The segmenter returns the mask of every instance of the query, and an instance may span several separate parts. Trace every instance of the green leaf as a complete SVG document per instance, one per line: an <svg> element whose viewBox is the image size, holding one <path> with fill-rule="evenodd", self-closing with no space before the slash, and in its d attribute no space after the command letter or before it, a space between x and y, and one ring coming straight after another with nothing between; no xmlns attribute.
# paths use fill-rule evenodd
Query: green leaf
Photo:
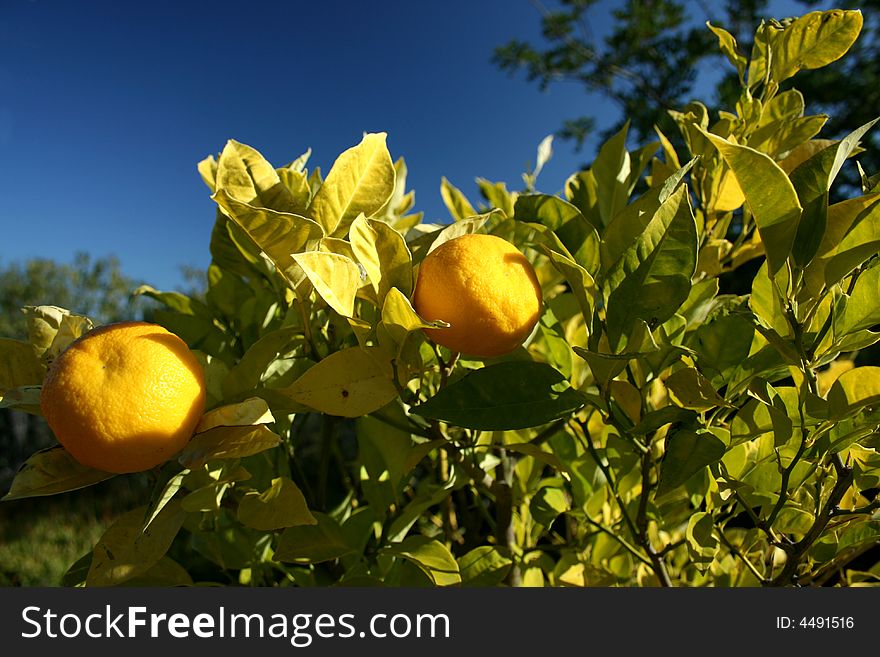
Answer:
<svg viewBox="0 0 880 657"><path fill-rule="evenodd" d="M326 514L315 512L314 517L316 524L302 525L295 526L285 529L279 538L274 555L275 559L282 562L313 563L319 563L332 560L354 552L353 548L347 543L338 523Z"/></svg>
<svg viewBox="0 0 880 657"><path fill-rule="evenodd" d="M695 367L685 367L674 372L664 382L672 400L681 407L691 409L703 411L722 406L728 406L724 399L717 393L710 383Z"/></svg>
<svg viewBox="0 0 880 657"><path fill-rule="evenodd" d="M392 288L387 295L382 310L382 323L393 340L398 344L402 344L407 334L425 328L447 328L449 324L441 320L426 321L417 314L408 298L397 288Z"/></svg>
<svg viewBox="0 0 880 657"><path fill-rule="evenodd" d="M408 537L399 543L395 543L383 549L382 553L404 558L420 568L431 580L437 586L447 586L461 583L461 577L458 564L449 550L442 543L425 536L417 535Z"/></svg>
<svg viewBox="0 0 880 657"><path fill-rule="evenodd" d="M697 259L697 229L685 187L681 187L663 203L634 244L627 249L608 273L607 277L611 291L607 300L606 321L609 342L614 350L619 346L621 337L629 334L637 320L644 320L651 328L671 318L688 297Z"/></svg>
<svg viewBox="0 0 880 657"><path fill-rule="evenodd" d="M546 364L529 361L509 361L488 366L470 373L439 391L435 396L411 410L424 417L448 422L463 427L485 430L508 430L538 426L571 413L584 405L584 400L569 384L560 372Z"/></svg>
<svg viewBox="0 0 880 657"><path fill-rule="evenodd" d="M545 450L539 445L527 442L505 442L504 449L531 457L549 466L563 474L564 477L568 478L570 469L561 459L554 454Z"/></svg>
<svg viewBox="0 0 880 657"><path fill-rule="evenodd" d="M568 498L563 490L559 488L545 486L540 489L532 498L529 504L530 513L534 520L546 528L550 527L559 515L568 511L570 507Z"/></svg>
<svg viewBox="0 0 880 657"><path fill-rule="evenodd" d="M685 533L686 544L690 559L701 572L705 572L711 564L718 549L718 541L713 535L714 525L712 515L705 512L697 512L690 516Z"/></svg>
<svg viewBox="0 0 880 657"><path fill-rule="evenodd" d="M324 229L327 236L344 237L352 223L361 212L368 217L380 210L393 195L395 184L395 168L386 144L386 133L365 134L360 144L347 150L338 157L323 183L312 200L308 212Z"/></svg>
<svg viewBox="0 0 880 657"><path fill-rule="evenodd" d="M267 404L262 398L253 397L240 402L225 405L211 410L204 414L197 425L196 432L201 433L220 426L244 426L275 423L275 420Z"/></svg>
<svg viewBox="0 0 880 657"><path fill-rule="evenodd" d="M833 330L835 338L843 337L871 327L880 324L880 303L878 303L878 294L880 294L880 266L874 266L860 274L848 298L844 297L845 301L842 312L835 311L833 326Z"/></svg>
<svg viewBox="0 0 880 657"><path fill-rule="evenodd" d="M362 280L361 271L357 264L349 258L333 253L312 251L304 253L293 254L293 259L302 269L307 277L323 300L335 311L344 317L354 317L354 300Z"/></svg>
<svg viewBox="0 0 880 657"><path fill-rule="evenodd" d="M848 205L857 213L852 219L849 232L840 237L824 257L824 279L820 279L829 289L855 269L880 252L880 195L852 199L853 203ZM821 283L817 281L813 288L820 287ZM855 203L861 199L865 199L865 203ZM829 211L829 222L833 215ZM834 208L842 204L835 204Z"/></svg>
<svg viewBox="0 0 880 657"><path fill-rule="evenodd" d="M845 372L834 382L829 390L827 397L831 410L832 417L841 419L858 411L867 406L873 406L880 402L880 367L872 366L864 366L854 368Z"/></svg>
<svg viewBox="0 0 880 657"><path fill-rule="evenodd" d="M460 221L474 216L478 214L464 194L444 177L442 176L440 189L441 197L448 210L455 221Z"/></svg>
<svg viewBox="0 0 880 657"><path fill-rule="evenodd" d="M390 365L384 361L380 349L376 347L351 347L331 354L309 369L289 387L277 391L288 396L296 402L327 414L346 417L357 417L368 414L383 407L397 396L397 390L392 381Z"/></svg>
<svg viewBox="0 0 880 657"><path fill-rule="evenodd" d="M0 398L8 391L21 387L42 384L45 373L45 369L36 354L34 348L30 343L6 338L0 338Z"/></svg>
<svg viewBox="0 0 880 657"><path fill-rule="evenodd" d="M879 119L875 119L856 130L841 141L820 151L801 164L791 173L790 177L798 196L800 204L804 208L793 247L792 254L796 263L803 268L809 263L819 250L825 232L828 208L828 193L833 182L844 163L858 145L861 138Z"/></svg>
<svg viewBox="0 0 880 657"><path fill-rule="evenodd" d="M156 495L157 488L154 488L154 492L151 496L151 500L144 515L145 517L142 530L147 529L152 522L174 497L181 488L186 477L191 472L187 470L180 471L168 476L169 469L166 467L161 470L160 476L167 477L167 480Z"/></svg>
<svg viewBox="0 0 880 657"><path fill-rule="evenodd" d="M25 386L18 388L14 388L4 391L0 391L0 409L7 409L17 410L37 416L42 416L40 404L41 390L41 386Z"/></svg>
<svg viewBox="0 0 880 657"><path fill-rule="evenodd" d="M277 360L285 357L298 348L306 344L301 329L294 327L285 327L263 334L257 341L252 344L234 367L230 369L222 382L223 395L228 398L254 390L262 383L271 365Z"/></svg>
<svg viewBox="0 0 880 657"><path fill-rule="evenodd" d="M741 83L745 78L745 73L747 65L747 59L738 52L735 38L728 32L722 28L714 26L707 20L706 26L718 37L720 50L737 70Z"/></svg>
<svg viewBox="0 0 880 657"><path fill-rule="evenodd" d="M92 320L85 316L76 314L60 307L43 305L44 306L26 306L22 309L27 319L28 329L28 340L34 348L37 356L42 358L48 364L70 345L74 341L91 330L94 326Z"/></svg>
<svg viewBox="0 0 880 657"><path fill-rule="evenodd" d="M305 498L297 485L287 477L272 478L271 487L261 493L250 492L245 495L239 504L237 514L238 520L247 527L263 531L270 531L300 525L316 525L317 521L309 510Z"/></svg>
<svg viewBox="0 0 880 657"><path fill-rule="evenodd" d="M595 269L594 263L598 262L599 238L596 231L577 207L557 197L540 194L521 194L517 198L514 208L514 216L517 221L540 223L553 231L577 263L587 269Z"/></svg>
<svg viewBox="0 0 880 657"><path fill-rule="evenodd" d="M678 188L685 176L697 162L697 157L678 169L661 184L657 183L650 190L619 212L603 233L601 243L601 259L603 272L607 272L634 243L656 215L660 208Z"/></svg>
<svg viewBox="0 0 880 657"><path fill-rule="evenodd" d="M830 11L821 11L811 12L799 18L786 28L781 37L775 41L770 67L771 76L775 82L779 83L795 75L799 70L821 68L842 57L854 43L861 31L863 20L861 12L857 10L849 11L835 9Z"/></svg>
<svg viewBox="0 0 880 657"><path fill-rule="evenodd" d="M504 219L503 211L495 209L487 213L473 216L468 219L458 221L447 226L438 232L435 238L431 243L428 253L433 251L444 243L463 235L484 232L489 232L493 224Z"/></svg>
<svg viewBox="0 0 880 657"><path fill-rule="evenodd" d="M457 559L461 577L461 584L465 587L493 587L502 583L505 579L513 564L511 559L503 555L499 548L487 544L473 549Z"/></svg>
<svg viewBox="0 0 880 657"><path fill-rule="evenodd" d="M183 523L185 516L178 501L171 501L153 520L147 529L143 530L146 507L139 507L120 516L101 537L94 549L91 563L86 580L86 586L110 586L120 584L146 572L164 556Z"/></svg>
<svg viewBox="0 0 880 657"><path fill-rule="evenodd" d="M514 202L517 197L516 193L511 194L507 189L505 183L501 182L493 183L483 178L478 177L476 181L481 193L488 202L490 207L500 209L508 217L514 216Z"/></svg>
<svg viewBox="0 0 880 657"><path fill-rule="evenodd" d="M592 322L596 289L595 281L588 271L568 257L550 249L543 248L544 253L548 256L552 264L563 276L569 285L581 311L585 323L589 326Z"/></svg>
<svg viewBox="0 0 880 657"><path fill-rule="evenodd" d="M281 441L278 435L262 425L254 426L220 426L198 434L185 446L178 457L178 461L185 467L192 469L200 467L210 460L240 458L256 454L279 445Z"/></svg>
<svg viewBox="0 0 880 657"><path fill-rule="evenodd" d="M616 214L626 205L629 193L625 183L629 179L631 171L631 159L626 147L626 141L629 124L628 120L623 128L602 145L590 169L597 185L598 191L598 206L599 216L603 225L608 225Z"/></svg>
<svg viewBox="0 0 880 657"><path fill-rule="evenodd" d="M221 189L211 197L221 208L250 238L268 257L279 272L295 285L303 278L296 266L293 255L304 251L316 249L320 240L324 233L320 226L310 219L295 214L256 207L233 198Z"/></svg>
<svg viewBox="0 0 880 657"><path fill-rule="evenodd" d="M701 130L717 149L734 174L741 189L754 219L763 243L771 275L775 274L783 265L790 253L797 233L802 211L795 189L783 170L767 155L746 146L738 145L718 136Z"/></svg>
<svg viewBox="0 0 880 657"><path fill-rule="evenodd" d="M36 452L20 467L12 483L9 491L1 500L9 501L31 497L46 496L79 489L95 484L115 476L114 474L86 467L77 462L69 453L60 446L56 446Z"/></svg>
<svg viewBox="0 0 880 657"><path fill-rule="evenodd" d="M387 479L395 491L400 482L413 466L409 465L410 452L413 446L411 434L399 428L391 426L372 416L364 416L357 419L355 424L359 448L359 456L371 480L376 481ZM405 425L407 419L398 405L395 406L400 410L397 420Z"/></svg>
<svg viewBox="0 0 880 657"><path fill-rule="evenodd" d="M216 190L222 192L226 198L257 208L265 208L285 212L292 211L295 205L287 188L281 181L275 169L258 151L251 147L230 139L225 146L217 163L215 183Z"/></svg>
<svg viewBox="0 0 880 657"><path fill-rule="evenodd" d="M711 433L703 430L680 429L667 436L665 453L662 460L660 477L656 492L658 497L681 486L692 476L708 465L717 462L725 454L726 446L721 440Z"/></svg>
<svg viewBox="0 0 880 657"><path fill-rule="evenodd" d="M383 222L359 216L353 223L350 230L351 246L358 261L364 268L376 293L379 306L381 307L389 290L396 287L407 297L411 296L413 283L411 254L402 235L389 225Z"/></svg>

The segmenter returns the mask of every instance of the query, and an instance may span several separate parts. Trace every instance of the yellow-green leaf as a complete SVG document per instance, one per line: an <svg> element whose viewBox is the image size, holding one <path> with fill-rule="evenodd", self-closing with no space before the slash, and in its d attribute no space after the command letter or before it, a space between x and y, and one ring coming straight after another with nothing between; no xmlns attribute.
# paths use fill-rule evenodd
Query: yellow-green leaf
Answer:
<svg viewBox="0 0 880 657"><path fill-rule="evenodd" d="M262 208L285 212L293 211L295 204L287 188L282 182L276 170L258 151L251 147L229 139L221 154L217 166L215 187L217 191L221 191L235 201L249 205L255 208Z"/></svg>
<svg viewBox="0 0 880 657"><path fill-rule="evenodd" d="M41 357L48 363L56 357L72 342L93 328L93 323L88 317L72 313L65 309L54 306L42 305L44 306L27 306L23 309L27 320L28 328L28 340L35 349L37 356Z"/></svg>
<svg viewBox="0 0 880 657"><path fill-rule="evenodd" d="M347 150L339 156L309 205L309 213L325 230L328 235L341 237L346 234L350 225L360 213L370 216L382 208L393 193L395 184L395 169L386 145L386 133L365 134L360 144Z"/></svg>
<svg viewBox="0 0 880 657"><path fill-rule="evenodd" d="M357 259L366 271L377 297L380 308L389 290L396 287L408 297L412 292L412 257L403 236L388 224L381 221L372 220L360 215L352 224L350 230L350 239L352 248Z"/></svg>
<svg viewBox="0 0 880 657"><path fill-rule="evenodd" d="M390 364L383 361L379 347L352 347L331 354L308 370L290 386L277 392L287 395L296 402L327 414L348 417L357 417L371 413L384 406L397 396L397 390L393 384Z"/></svg>
<svg viewBox="0 0 880 657"><path fill-rule="evenodd" d="M256 207L233 198L223 189L217 191L212 197L230 218L241 227L275 265L279 272L294 284L300 282L301 276L292 255L317 248L324 231L312 220L295 214Z"/></svg>
<svg viewBox="0 0 880 657"><path fill-rule="evenodd" d="M396 343L401 344L408 333L425 328L446 328L450 325L442 320L428 321L421 318L413 308L408 298L397 288L391 288L385 299L382 309L382 322L391 337Z"/></svg>
<svg viewBox="0 0 880 657"><path fill-rule="evenodd" d="M441 198L455 221L460 221L474 216L478 214L466 197L458 188L453 185L444 177L442 177L440 190Z"/></svg>
<svg viewBox="0 0 880 657"><path fill-rule="evenodd" d="M880 367L872 366L862 366L847 371L840 375L830 388L828 395L828 399L833 417L840 418L853 413L866 406L875 405L880 401Z"/></svg>
<svg viewBox="0 0 880 657"><path fill-rule="evenodd" d="M91 565L86 579L86 586L110 586L120 584L146 572L164 556L182 525L185 514L176 500L166 505L145 531L143 529L146 507L139 507L122 515L107 530L94 548Z"/></svg>
<svg viewBox="0 0 880 657"><path fill-rule="evenodd" d="M764 246L771 276L781 268L791 251L797 231L802 209L793 185L782 169L767 155L745 146L739 145L705 131L700 131L713 143L734 174L754 218Z"/></svg>
<svg viewBox="0 0 880 657"><path fill-rule="evenodd" d="M305 498L297 485L287 477L279 477L272 480L271 487L261 493L251 492L246 494L239 504L237 515L240 522L246 526L263 531L270 531L300 525L316 525L317 521L309 510Z"/></svg>
<svg viewBox="0 0 880 657"><path fill-rule="evenodd" d="M835 312L833 326L835 337L842 337L873 326L880 323L880 304L878 304L878 295L880 295L880 266L875 266L859 274L857 279L850 295L846 298L842 313Z"/></svg>
<svg viewBox="0 0 880 657"><path fill-rule="evenodd" d="M861 12L857 10L850 11L836 10L811 12L799 18L785 29L781 37L776 40L770 64L771 74L774 81L778 83L790 78L802 69L814 69L823 67L840 58L850 49L861 31L863 20Z"/></svg>
<svg viewBox="0 0 880 657"><path fill-rule="evenodd" d="M336 312L345 317L353 317L355 296L362 282L361 270L355 262L345 256L334 253L313 251L293 255L293 260L298 264L323 300Z"/></svg>
<svg viewBox="0 0 880 657"><path fill-rule="evenodd" d="M46 370L35 353L34 348L30 343L6 338L0 338L0 398L7 392L20 387L41 384Z"/></svg>
<svg viewBox="0 0 880 657"><path fill-rule="evenodd" d="M80 489L101 482L116 475L80 465L63 447L58 446L35 452L19 469L13 481L9 492L3 498L3 502L31 497L44 496Z"/></svg>
<svg viewBox="0 0 880 657"><path fill-rule="evenodd" d="M230 404L216 408L204 414L197 425L196 432L201 433L220 426L247 426L273 423L275 420L265 400L254 396L241 402Z"/></svg>
<svg viewBox="0 0 880 657"><path fill-rule="evenodd" d="M233 427L219 426L202 433L197 434L183 449L178 459L181 464L190 469L197 468L214 459L224 459L241 458L252 455L277 446L281 442L279 436L263 425L237 426Z"/></svg>
<svg viewBox="0 0 880 657"><path fill-rule="evenodd" d="M395 543L384 549L383 553L404 558L416 565L427 575L436 586L445 586L458 584L462 581L458 564L451 552L440 542L421 535L409 536L399 543Z"/></svg>
<svg viewBox="0 0 880 657"><path fill-rule="evenodd" d="M707 410L721 406L729 406L715 390L710 383L695 367L685 367L671 374L664 382L672 400L681 407L697 410Z"/></svg>

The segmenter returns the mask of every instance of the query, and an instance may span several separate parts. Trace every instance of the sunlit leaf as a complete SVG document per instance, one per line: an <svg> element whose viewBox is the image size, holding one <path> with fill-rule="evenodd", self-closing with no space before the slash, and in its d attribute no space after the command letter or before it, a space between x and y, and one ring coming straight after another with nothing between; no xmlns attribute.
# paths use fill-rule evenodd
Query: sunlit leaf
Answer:
<svg viewBox="0 0 880 657"><path fill-rule="evenodd" d="M373 347L368 348L352 347L333 353L309 369L289 387L276 391L299 403L326 414L348 417L357 417L368 414L384 406L397 396L397 390L392 381L390 365L384 361L380 349Z"/></svg>
<svg viewBox="0 0 880 657"><path fill-rule="evenodd" d="M91 563L86 580L87 586L109 586L122 583L146 572L164 556L183 523L185 516L178 502L174 501L164 507L146 530L142 530L144 523L145 507L139 507L120 516L101 537L94 549Z"/></svg>
<svg viewBox="0 0 880 657"><path fill-rule="evenodd" d="M319 295L331 308L344 317L353 317L355 296L361 283L361 272L357 264L347 257L333 253L312 251L304 253L293 254L293 259L305 273Z"/></svg>
<svg viewBox="0 0 880 657"><path fill-rule="evenodd" d="M239 458L250 456L274 447L280 444L280 437L262 425L254 426L220 426L198 434L184 447L178 459L181 464L191 469L202 466L210 460Z"/></svg>
<svg viewBox="0 0 880 657"><path fill-rule="evenodd" d="M65 449L59 446L35 452L18 470L9 491L2 499L8 501L30 497L45 496L84 488L108 479L116 475L80 465Z"/></svg>
<svg viewBox="0 0 880 657"><path fill-rule="evenodd" d="M763 243L771 275L775 274L782 266L791 251L797 232L802 210L794 187L782 169L767 155L748 147L733 143L716 135L703 131L704 135L713 143L735 176L755 221Z"/></svg>
<svg viewBox="0 0 880 657"><path fill-rule="evenodd" d="M210 410L204 414L197 425L196 432L201 433L220 426L245 426L263 424L272 424L275 420L265 401L261 398L253 397L240 402L229 404Z"/></svg>
<svg viewBox="0 0 880 657"><path fill-rule="evenodd" d="M461 583L461 577L458 564L454 557L444 545L438 541L425 536L411 536L398 543L392 544L382 551L386 554L402 557L417 565L431 580L436 586L446 586Z"/></svg>
<svg viewBox="0 0 880 657"><path fill-rule="evenodd" d="M351 245L358 262L364 267L375 291L379 305L382 305L389 290L396 287L407 297L411 296L413 283L412 268L412 258L403 236L386 223L359 216L352 224L350 230Z"/></svg>
<svg viewBox="0 0 880 657"><path fill-rule="evenodd" d="M466 197L458 188L453 185L444 177L442 177L440 189L441 198L455 221L458 221L472 217L478 214Z"/></svg>
<svg viewBox="0 0 880 657"><path fill-rule="evenodd" d="M324 229L327 235L341 237L345 235L354 219L362 213L368 217L380 210L393 194L395 183L395 168L386 145L386 133L365 134L360 144L345 151L336 160L311 202L308 212Z"/></svg>

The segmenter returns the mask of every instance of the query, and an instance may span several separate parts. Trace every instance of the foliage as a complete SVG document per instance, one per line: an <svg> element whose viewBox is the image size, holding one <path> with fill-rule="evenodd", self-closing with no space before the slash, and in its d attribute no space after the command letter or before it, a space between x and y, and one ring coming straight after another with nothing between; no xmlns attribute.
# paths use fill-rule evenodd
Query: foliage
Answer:
<svg viewBox="0 0 880 657"><path fill-rule="evenodd" d="M601 38L594 28L591 12L597 0L561 0L549 9L539 2L543 42L536 45L515 39L495 49L492 62L509 73L524 71L528 79L544 87L563 80L582 85L586 92L602 94L619 107L618 119L605 136L618 132L626 121L639 140L653 138L655 124L675 141L676 133L667 111L686 104L702 79L717 84L709 108L731 107L739 97L741 84L736 70L730 70L713 81L722 55L715 46L721 40L723 46L746 58L753 47L753 27L767 16L769 0L730 0L721 4L678 0L629 0L612 14L614 19L609 34ZM798 76L797 86L810 110L830 114L826 134L841 138L853 127L869 122L880 103L880 2L876 0L845 0L836 4L844 9L862 9L866 20L862 35L845 59ZM595 118L589 115L567 119L559 134L574 140L580 147L595 129ZM867 171L880 171L880 142L874 133L865 138L872 147L864 154L862 163ZM705 30L703 22L726 29L733 41ZM859 185L857 171L844 171L844 179L850 187ZM798 0L807 7L829 6L820 0Z"/></svg>
<svg viewBox="0 0 880 657"><path fill-rule="evenodd" d="M192 440L176 459L158 469L151 499L121 517L69 571L65 583L94 585L211 582L258 585L555 586L877 584L880 568L865 556L880 536L879 368L853 366L853 354L879 341L877 309L880 191L869 186L855 199L829 204L829 192L871 125L838 142L817 138L826 118L805 115L801 94L781 87L803 66L819 68L845 54L859 33L861 14L836 11L760 27L748 62L727 50L742 82L736 107L715 117L699 102L671 114L686 147L677 152L662 131L660 141L629 152L624 129L604 144L592 166L568 179L563 198L534 192L534 171L522 193L480 180L485 203L476 205L444 179L441 190L455 222L427 226L413 213L403 160L392 162L384 134L371 134L340 156L326 176L307 168L309 152L277 169L252 148L234 141L198 166L218 206L204 301L143 287L138 291L166 305L155 318L196 348L206 371L209 409ZM504 357L479 361L428 343L409 299L410 274L434 245L471 232L491 233L514 243L534 264L544 295L543 316L524 346ZM62 348L82 325L72 316L58 315L30 331L30 343L3 341L4 362L15 356L20 366L0 372L4 405L31 409L45 350ZM77 488L94 476L52 452L34 454L13 490L16 498L57 491L58 473ZM756 263L748 295L719 294L719 276Z"/></svg>

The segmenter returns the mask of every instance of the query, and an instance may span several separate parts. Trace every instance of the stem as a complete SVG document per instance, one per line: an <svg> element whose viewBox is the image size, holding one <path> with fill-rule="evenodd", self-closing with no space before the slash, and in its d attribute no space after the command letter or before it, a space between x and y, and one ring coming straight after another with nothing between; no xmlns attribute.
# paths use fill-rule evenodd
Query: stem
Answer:
<svg viewBox="0 0 880 657"><path fill-rule="evenodd" d="M316 361L320 360L319 352L314 341L310 323L309 312L307 309L307 300L297 296L296 301L303 327L303 333L311 353L312 359Z"/></svg>
<svg viewBox="0 0 880 657"><path fill-rule="evenodd" d="M627 512L626 506L617 490L617 485L614 477L609 468L602 460L592 442L586 422L574 419L577 427L578 425L583 433L581 442L589 452L608 482L609 488L619 507L624 521L635 540L639 542L640 534L633 520ZM576 430L574 435L578 437Z"/></svg>
<svg viewBox="0 0 880 657"><path fill-rule="evenodd" d="M853 470L845 465L838 454L833 454L832 461L837 477L837 479L828 499L807 534L797 543L792 546L782 571L771 583L775 586L787 586L797 579L797 570L804 555L821 535L834 513L840 501L853 481Z"/></svg>
<svg viewBox="0 0 880 657"><path fill-rule="evenodd" d="M443 510L442 519L444 532L448 543L452 544L453 542L462 543L463 541L458 531L458 523L455 510L451 494L443 500ZM440 450L439 457L439 463L441 480L446 484L449 480L449 474L450 476L448 455L445 450Z"/></svg>
<svg viewBox="0 0 880 657"><path fill-rule="evenodd" d="M603 525L593 520L588 515L584 514L586 521L598 530L616 541L635 558L642 563L653 568L653 563L647 558L639 552L637 548L632 545L616 533L611 531Z"/></svg>
<svg viewBox="0 0 880 657"><path fill-rule="evenodd" d="M501 447L499 454L501 461L502 479L496 479L493 485L496 499L496 514L497 518L496 537L498 544L504 546L512 554L516 544L513 520L513 503L511 485L513 470L512 464L505 450ZM507 583L514 588L522 585L521 571L518 565L515 561L507 576Z"/></svg>
<svg viewBox="0 0 880 657"><path fill-rule="evenodd" d="M740 559L758 580L762 585L766 585L768 581L763 574L760 573L757 568L739 549L734 546L726 536L722 528L716 528L717 533L721 541L733 555Z"/></svg>
<svg viewBox="0 0 880 657"><path fill-rule="evenodd" d="M661 553L656 551L651 543L648 531L649 523L647 513L647 506L650 493L651 454L649 450L643 453L641 461L642 479L642 484L636 522L639 533L640 544L646 552L663 587L672 587L673 585Z"/></svg>

